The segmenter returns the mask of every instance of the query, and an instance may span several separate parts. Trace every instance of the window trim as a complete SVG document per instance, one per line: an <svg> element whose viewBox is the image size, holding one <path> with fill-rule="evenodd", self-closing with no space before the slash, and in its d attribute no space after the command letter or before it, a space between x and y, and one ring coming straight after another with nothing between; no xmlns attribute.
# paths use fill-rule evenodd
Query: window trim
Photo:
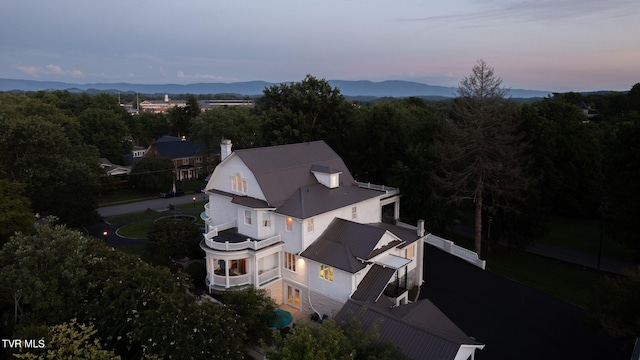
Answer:
<svg viewBox="0 0 640 360"><path fill-rule="evenodd" d="M333 282L334 276L334 271L333 267L327 265L321 264L320 265L320 271L319 275L321 279L323 279L327 281Z"/></svg>
<svg viewBox="0 0 640 360"><path fill-rule="evenodd" d="M263 227L271 227L271 213L269 212L266 212L262 213L262 220L261 222Z"/></svg>
<svg viewBox="0 0 640 360"><path fill-rule="evenodd" d="M285 251L283 260L284 262L283 267L286 269L295 273L296 271L296 264L297 258L296 254L290 253Z"/></svg>
<svg viewBox="0 0 640 360"><path fill-rule="evenodd" d="M245 209L244 212L244 223L247 225L252 225L252 217L253 213L251 210Z"/></svg>

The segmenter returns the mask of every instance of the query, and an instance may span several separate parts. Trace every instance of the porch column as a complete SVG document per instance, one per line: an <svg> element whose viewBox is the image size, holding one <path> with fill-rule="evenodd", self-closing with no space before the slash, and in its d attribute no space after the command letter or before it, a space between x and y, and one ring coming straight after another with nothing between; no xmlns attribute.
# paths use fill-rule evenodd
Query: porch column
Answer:
<svg viewBox="0 0 640 360"><path fill-rule="evenodd" d="M400 202L398 198L394 203L394 219L396 223L399 219L400 213Z"/></svg>
<svg viewBox="0 0 640 360"><path fill-rule="evenodd" d="M255 256L253 258L254 267L253 265L253 281L255 288L258 288L259 284L259 275L258 262L258 258L259 257Z"/></svg>
<svg viewBox="0 0 640 360"><path fill-rule="evenodd" d="M229 278L229 260L224 259L225 265L225 288L229 288L230 287Z"/></svg>

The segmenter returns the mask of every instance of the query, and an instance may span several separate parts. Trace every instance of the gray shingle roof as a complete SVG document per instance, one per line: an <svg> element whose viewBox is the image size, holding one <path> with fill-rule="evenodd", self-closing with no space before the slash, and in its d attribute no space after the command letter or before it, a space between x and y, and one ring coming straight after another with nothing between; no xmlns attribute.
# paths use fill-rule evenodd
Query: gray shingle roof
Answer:
<svg viewBox="0 0 640 360"><path fill-rule="evenodd" d="M430 301L426 299L396 307L389 308L389 303L383 295L376 304L370 304L350 299L342 308L336 317L336 322L345 321L351 316L362 316L358 318L364 328L368 329L375 324L379 324L378 331L382 340L390 341L398 345L405 354L414 359L432 359L437 360L454 359L461 345L481 345L483 344L470 338Z"/></svg>
<svg viewBox="0 0 640 360"><path fill-rule="evenodd" d="M393 241L380 249L376 249L376 246L387 230L366 224L362 224L338 218L334 218L327 228L324 231L306 250L301 253L301 256L351 273L355 273L367 266L357 259L367 260L391 248L402 244L402 241Z"/></svg>
<svg viewBox="0 0 640 360"><path fill-rule="evenodd" d="M263 192L268 203L273 206L280 206L302 187L318 183L311 171L312 166L323 166L341 173L340 183L347 186L352 185L354 180L342 159L323 141L312 141L314 142L301 143L250 149L240 149L233 152L242 160L255 176L259 185Z"/></svg>
<svg viewBox="0 0 640 360"><path fill-rule="evenodd" d="M381 192L373 190L361 188L354 186L341 186L337 188L331 189L317 183L312 185L298 188L282 205L278 207L277 212L281 214L301 219L304 219L366 200L379 196Z"/></svg>

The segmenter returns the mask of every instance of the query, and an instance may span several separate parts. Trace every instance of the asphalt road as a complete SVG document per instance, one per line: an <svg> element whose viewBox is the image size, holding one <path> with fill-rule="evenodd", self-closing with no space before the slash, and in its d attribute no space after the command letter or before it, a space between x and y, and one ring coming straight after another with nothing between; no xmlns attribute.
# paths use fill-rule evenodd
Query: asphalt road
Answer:
<svg viewBox="0 0 640 360"><path fill-rule="evenodd" d="M161 198L133 203L103 207L98 208L97 210L101 217L105 218L110 216L141 212L150 209L156 211L162 211L167 210L170 204L184 204L193 203L193 198L195 197L197 201L207 201L207 196L202 193L192 193L173 198Z"/></svg>
<svg viewBox="0 0 640 360"><path fill-rule="evenodd" d="M621 343L597 332L584 323L583 311L572 305L510 280L485 271L429 245L425 245L425 267L424 274L425 282L421 290L420 298L428 298L467 334L486 344L484 349L476 352L476 359L518 359L523 360L532 359L629 359L631 354L630 350L620 350Z"/></svg>

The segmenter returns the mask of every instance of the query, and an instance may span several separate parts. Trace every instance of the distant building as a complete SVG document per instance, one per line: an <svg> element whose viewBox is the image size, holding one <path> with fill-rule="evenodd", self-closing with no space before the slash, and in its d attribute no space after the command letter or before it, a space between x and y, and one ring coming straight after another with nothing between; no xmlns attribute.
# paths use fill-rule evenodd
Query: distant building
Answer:
<svg viewBox="0 0 640 360"><path fill-rule="evenodd" d="M160 157L172 159L174 163L176 180L181 181L206 177L213 169L213 167L219 157L218 153L204 154L203 148L198 144L190 141L185 138L175 137L166 135L161 137L149 146L145 152L144 157Z"/></svg>

